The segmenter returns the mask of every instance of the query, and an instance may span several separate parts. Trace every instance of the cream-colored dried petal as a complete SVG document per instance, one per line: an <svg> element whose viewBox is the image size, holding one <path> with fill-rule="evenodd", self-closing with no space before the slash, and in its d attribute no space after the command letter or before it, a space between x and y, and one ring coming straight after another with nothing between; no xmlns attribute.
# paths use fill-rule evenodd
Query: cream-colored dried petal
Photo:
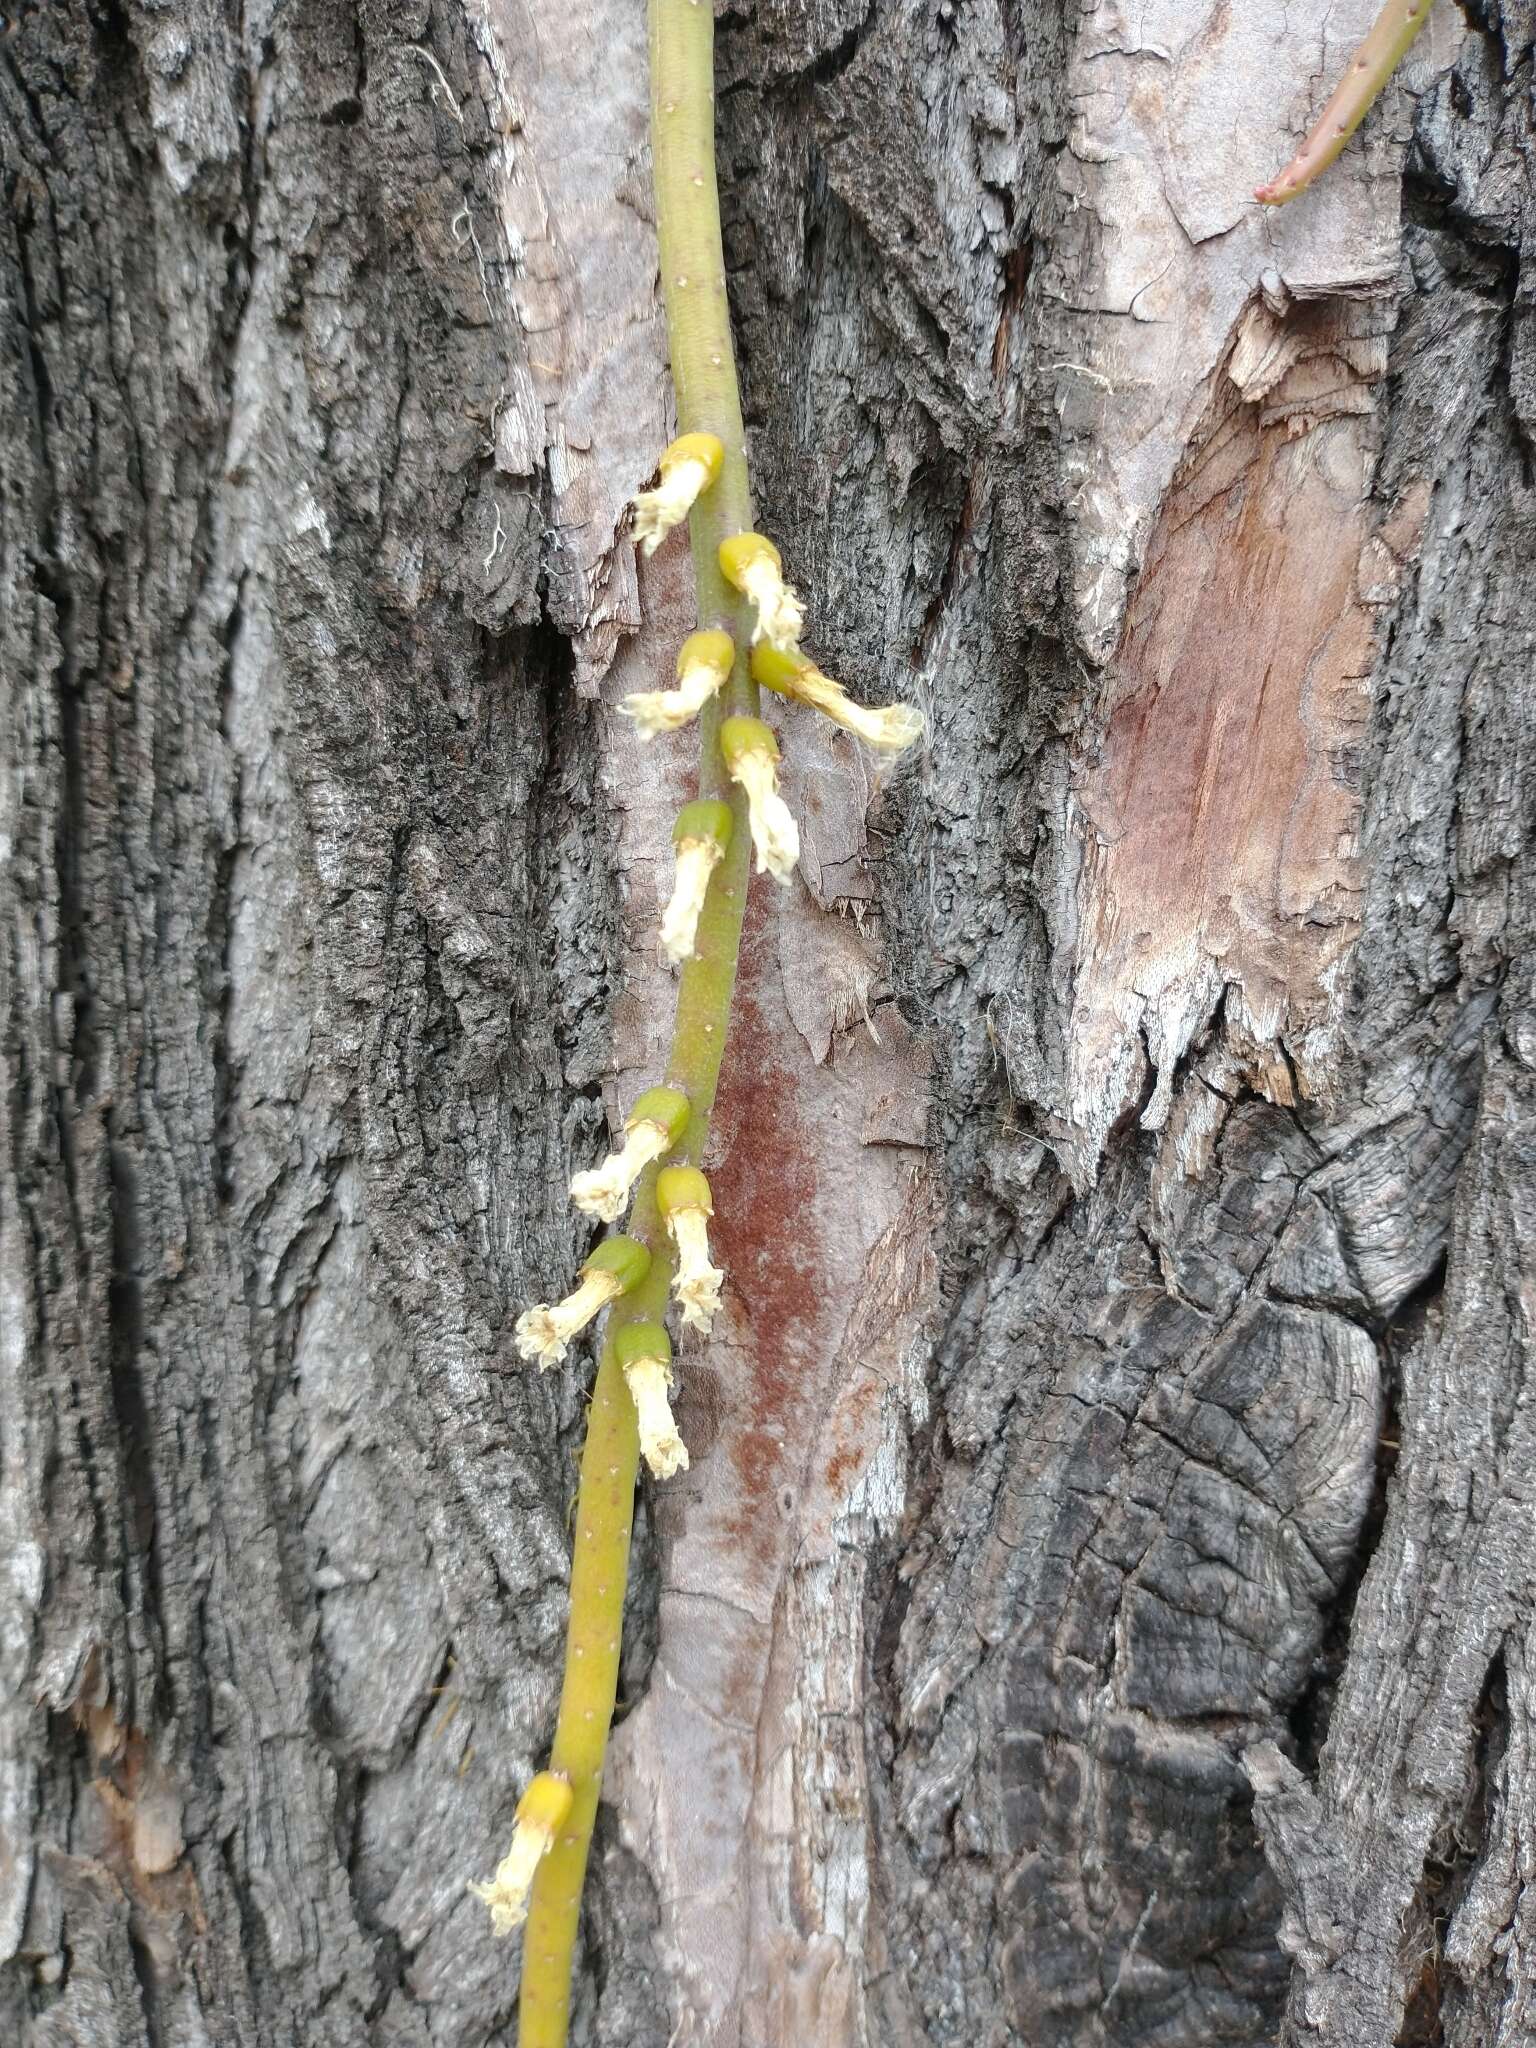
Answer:
<svg viewBox="0 0 1536 2048"><path fill-rule="evenodd" d="M504 1936L516 1930L526 1919L530 1892L539 1863L552 1845L553 1837L548 1830L520 1819L516 1824L510 1848L489 1883L472 1883L470 1890L490 1908L495 1935Z"/></svg>
<svg viewBox="0 0 1536 2048"><path fill-rule="evenodd" d="M756 855L756 872L770 872L781 882L788 884L799 856L799 834L794 818L778 791L775 764L767 753L749 752L738 756L729 773L748 795L750 833Z"/></svg>
<svg viewBox="0 0 1536 2048"><path fill-rule="evenodd" d="M877 752L894 758L922 739L925 728L923 714L912 705L900 702L877 710L858 705L849 700L846 722L848 729Z"/></svg>
<svg viewBox="0 0 1536 2048"><path fill-rule="evenodd" d="M679 1257L672 1284L672 1293L684 1326L708 1334L720 1304L724 1273L710 1262L708 1239L708 1218L702 1209L683 1209L672 1212L666 1221Z"/></svg>
<svg viewBox="0 0 1536 2048"><path fill-rule="evenodd" d="M711 875L723 856L723 849L717 839L683 839L677 845L674 887L662 920L660 936L662 949L673 966L695 956L697 931Z"/></svg>
<svg viewBox="0 0 1536 2048"><path fill-rule="evenodd" d="M675 688L659 691L631 693L622 700L621 709L634 723L641 741L647 741L662 733L678 730L692 721L722 686L726 673L706 663L694 662L685 667Z"/></svg>
<svg viewBox="0 0 1536 2048"><path fill-rule="evenodd" d="M925 724L921 713L911 705L900 703L879 709L869 709L850 699L840 685L811 668L802 671L794 680L791 694L817 709L877 751L894 757L922 738Z"/></svg>
<svg viewBox="0 0 1536 2048"><path fill-rule="evenodd" d="M689 1467L689 1457L671 1410L669 1398L671 1378L666 1362L659 1358L646 1358L634 1361L625 1367L625 1377L636 1406L641 1453L652 1475L661 1480Z"/></svg>
<svg viewBox="0 0 1536 2048"><path fill-rule="evenodd" d="M762 555L748 563L741 573L742 588L755 604L757 616L752 635L753 644L766 640L785 652L795 652L805 623L801 601L770 556Z"/></svg>
<svg viewBox="0 0 1536 2048"><path fill-rule="evenodd" d="M575 1291L556 1305L533 1305L518 1318L513 1335L516 1347L523 1360L547 1370L563 1361L571 1341L609 1304L623 1292L623 1281L612 1272L598 1270L583 1274Z"/></svg>
<svg viewBox="0 0 1536 2048"><path fill-rule="evenodd" d="M646 1120L628 1129L620 1151L608 1154L600 1167L576 1174L570 1184L570 1200L579 1211L609 1223L617 1221L627 1208L633 1187L646 1166L666 1153L671 1140L662 1125Z"/></svg>
<svg viewBox="0 0 1536 2048"><path fill-rule="evenodd" d="M699 495L709 482L709 471L703 462L690 460L674 463L663 475L654 489L640 493L633 502L634 533L642 552L650 557L668 532L686 519Z"/></svg>

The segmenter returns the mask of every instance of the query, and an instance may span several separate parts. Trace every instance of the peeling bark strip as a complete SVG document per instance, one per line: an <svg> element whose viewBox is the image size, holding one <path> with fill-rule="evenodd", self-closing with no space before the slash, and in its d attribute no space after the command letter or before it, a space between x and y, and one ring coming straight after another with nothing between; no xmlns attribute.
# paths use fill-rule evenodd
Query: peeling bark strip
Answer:
<svg viewBox="0 0 1536 2048"><path fill-rule="evenodd" d="M832 762L789 794L807 822L800 883L752 959L758 1045L795 1093L804 1285L781 1374L752 1351L685 1365L693 1490L640 1519L618 1749L578 1984L577 2048L707 2048L1526 2048L1536 2033L1536 1588L1530 1539L1536 751L1531 9L1439 5L1376 116L1304 205L1262 213L1247 196L1301 135L1376 2L766 0L722 19L720 114L728 264L764 520L828 604L815 656L861 695L927 693L936 740L920 772L874 794ZM580 1259L562 1193L652 1064L638 1018L665 879L665 797L625 779L608 696L665 680L665 652L622 638L600 704L576 698L629 600L609 520L666 432L663 368L634 139L643 98L633 0L312 0L9 7L0 82L0 836L0 2040L27 2048L502 2048L518 1987L465 1884L494 1861L553 1717L580 1397L514 1368L511 1320ZM1081 1195L1051 1149L1070 1122L1084 772L1184 681L1179 620L1214 698L1220 664L1170 579L1181 562L1213 589L1216 528L1253 532L1240 490L1304 492L1325 518L1335 624L1315 667L1351 703L1351 660L1400 561L1354 758L1285 757L1294 800L1358 791L1359 934L1338 984L1333 1099L1270 1102L1274 1054L1196 1032L1161 1136L1118 1125ZM1227 626L1293 643L1271 577L1300 590L1294 522L1255 547L1253 613L1229 592ZM1316 979L1341 926L1263 926L1258 968ZM1263 379L1268 362L1302 384L1294 446ZM646 610L682 609L662 550Z"/></svg>
<svg viewBox="0 0 1536 2048"><path fill-rule="evenodd" d="M1387 363L1380 316L1344 303L1298 308L1282 322L1258 300L1245 315L1203 424L1162 508L1108 679L1112 707L1101 747L1076 796L1085 838L1079 959L1071 1035L1077 1120L1102 1133L1134 1098L1147 1056L1157 1083L1141 1121L1151 1130L1166 1123L1177 1064L1224 1000L1226 1037L1246 1083L1279 1103L1324 1093L1339 1064L1344 965L1358 930L1360 769L1377 620L1396 592L1400 556L1374 537L1375 391Z"/></svg>
<svg viewBox="0 0 1536 2048"><path fill-rule="evenodd" d="M462 259L472 252L491 324L522 337L526 350L499 394L494 436L497 468L515 478L540 480L549 493L549 515L542 535L547 615L573 642L578 690L594 693L622 638L641 626L632 545L616 536L626 506L670 437L670 397L665 386L646 152L644 6L616 7L586 25L555 0L459 0L486 64L485 85L494 135L487 185L492 217L480 224L472 203L452 223ZM492 611L517 555L516 539L494 524L486 539L487 612Z"/></svg>
<svg viewBox="0 0 1536 2048"><path fill-rule="evenodd" d="M1089 657L1105 664L1103 716L1088 725L1069 823L1082 844L1081 871L1057 917L1059 958L1076 979L1060 1143L1080 1184L1092 1177L1113 1124L1136 1105L1152 1068L1149 1128L1166 1122L1177 1064L1226 999L1224 1027L1237 1065L1278 1096L1324 1087L1341 1051L1341 981L1359 886L1353 847L1372 620L1391 599L1396 573L1373 539L1377 396L1391 324L1398 222L1393 185L1338 179L1302 217L1260 212L1246 197L1254 141L1284 114L1272 81L1318 33L1348 32L1341 8L1271 20L1263 8L1124 7L1113 3L1088 17L1075 49L1075 122L1062 173L1073 214L1043 273L1070 499L1077 628Z"/></svg>

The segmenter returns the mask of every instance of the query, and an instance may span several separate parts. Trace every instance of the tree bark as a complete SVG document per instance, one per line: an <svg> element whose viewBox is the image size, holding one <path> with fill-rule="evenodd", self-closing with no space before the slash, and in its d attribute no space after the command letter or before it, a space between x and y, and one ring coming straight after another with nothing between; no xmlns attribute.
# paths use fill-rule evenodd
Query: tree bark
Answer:
<svg viewBox="0 0 1536 2048"><path fill-rule="evenodd" d="M720 18L720 174L759 516L811 604L815 654L860 696L918 696L933 728L921 762L875 787L856 749L798 710L780 721L806 848L793 892L755 898L713 1160L728 1326L680 1360L690 1474L641 1498L621 1709L585 1920L576 2040L717 2048L1211 2048L1241 2042L1513 2048L1536 2037L1536 1405L1536 978L1532 884L1536 361L1531 0L1442 0L1400 79L1323 185L1277 215L1251 203L1330 89L1377 0L757 2ZM634 748L616 698L664 681L689 618L681 543L638 572L621 516L668 434L638 0L25 0L0 32L4 1061L0 1198L0 2037L55 2048L510 2042L519 1964L474 1900L553 1725L585 1369L541 1379L516 1365L511 1319L565 1281L585 1248L563 1188L654 1071L671 997L654 945L683 752Z"/></svg>

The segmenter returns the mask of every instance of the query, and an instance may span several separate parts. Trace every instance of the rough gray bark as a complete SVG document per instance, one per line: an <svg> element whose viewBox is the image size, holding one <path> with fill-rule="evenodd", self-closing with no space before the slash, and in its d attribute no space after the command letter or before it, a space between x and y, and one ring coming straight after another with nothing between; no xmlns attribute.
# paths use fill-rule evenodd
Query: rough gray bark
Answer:
<svg viewBox="0 0 1536 2048"><path fill-rule="evenodd" d="M582 1959L578 2039L619 2044L1516 2045L1536 2034L1529 1898L1536 1781L1531 1323L1536 1311L1536 993L1532 943L1532 50L1530 0L1443 1L1422 52L1325 191L1261 222L1243 196L1311 110L1375 2L756 5L722 18L720 104L727 238L762 516L815 605L817 653L861 694L925 694L935 732L923 762L872 794L852 752L791 721L789 773L809 826L802 881L755 914L721 1143L731 1327L686 1369L690 1479L642 1508L620 1729ZM0 1335L0 2038L81 2046L510 2041L517 1967L463 1887L493 1862L553 1718L582 1376L533 1379L512 1361L509 1319L579 1252L562 1183L648 1072L666 1000L650 941L680 760L628 748L612 698L668 666L687 608L675 551L640 578L616 524L668 421L644 152L641 8L538 0L75 1L22 8L0 37L5 1033Z"/></svg>

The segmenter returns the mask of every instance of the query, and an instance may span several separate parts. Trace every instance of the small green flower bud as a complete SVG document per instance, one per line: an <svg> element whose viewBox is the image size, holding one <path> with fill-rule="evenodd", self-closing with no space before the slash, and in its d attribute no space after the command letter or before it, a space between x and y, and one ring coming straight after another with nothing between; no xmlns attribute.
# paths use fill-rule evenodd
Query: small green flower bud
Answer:
<svg viewBox="0 0 1536 2048"><path fill-rule="evenodd" d="M602 1274L611 1275L619 1284L619 1294L628 1294L644 1280L651 1264L651 1253L641 1242L626 1235L617 1234L601 1242L592 1252L581 1269L582 1276Z"/></svg>
<svg viewBox="0 0 1536 2048"><path fill-rule="evenodd" d="M796 652L788 652L765 642L760 642L751 649L750 667L753 680L780 695L793 695L795 682L802 672L812 667L808 658Z"/></svg>
<svg viewBox="0 0 1536 2048"><path fill-rule="evenodd" d="M733 831L733 819L729 805L719 800L701 799L686 804L678 814L672 832L673 845L679 847L689 840L710 841L723 853L729 846Z"/></svg>
<svg viewBox="0 0 1536 2048"><path fill-rule="evenodd" d="M762 754L775 763L780 757L780 751L774 731L762 720L745 716L733 716L722 723L719 736L721 751L728 769L734 770L743 758L753 754Z"/></svg>
<svg viewBox="0 0 1536 2048"><path fill-rule="evenodd" d="M697 464L705 470L708 485L712 485L719 476L724 456L723 444L717 436L708 432L693 432L677 437L663 452L658 467L662 478L668 477L677 467L687 464Z"/></svg>
<svg viewBox="0 0 1536 2048"><path fill-rule="evenodd" d="M515 1815L516 1822L538 1829L552 1841L569 1816L573 1803L573 1792L568 1778L562 1774L545 1770L535 1775L519 1802Z"/></svg>
<svg viewBox="0 0 1536 2048"><path fill-rule="evenodd" d="M614 1336L615 1356L622 1369L641 1360L655 1358L669 1365L673 1356L671 1342L665 1327L652 1321L624 1325Z"/></svg>
<svg viewBox="0 0 1536 2048"><path fill-rule="evenodd" d="M637 1099L626 1123L626 1130L632 1130L641 1123L657 1124L667 1135L667 1149L672 1149L679 1143L687 1127L690 1111L689 1099L683 1091L669 1086L659 1086L644 1091Z"/></svg>
<svg viewBox="0 0 1536 2048"><path fill-rule="evenodd" d="M685 1209L696 1209L709 1218L714 1213L710 1185L704 1173L695 1167L675 1166L662 1169L657 1178L656 1195L659 1210L664 1218L669 1218L674 1212Z"/></svg>
<svg viewBox="0 0 1536 2048"><path fill-rule="evenodd" d="M696 669L709 670L722 680L729 675L735 661L735 643L727 632L717 629L706 629L690 634L681 645L676 662L676 673L680 680Z"/></svg>
<svg viewBox="0 0 1536 2048"><path fill-rule="evenodd" d="M782 557L772 542L760 534L748 532L729 536L718 547L718 561L722 573L737 590L746 591L745 575L755 566L766 561L776 572L782 570Z"/></svg>

